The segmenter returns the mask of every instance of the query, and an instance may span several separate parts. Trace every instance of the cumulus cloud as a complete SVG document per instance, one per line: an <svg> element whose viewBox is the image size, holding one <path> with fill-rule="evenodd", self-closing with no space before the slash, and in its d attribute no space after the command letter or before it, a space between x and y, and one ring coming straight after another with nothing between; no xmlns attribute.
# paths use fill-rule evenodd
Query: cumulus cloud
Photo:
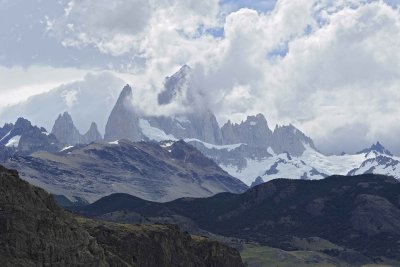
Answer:
<svg viewBox="0 0 400 267"><path fill-rule="evenodd" d="M134 104L144 112L160 114L186 112L188 108L205 107L213 110L222 124L226 119L240 120L250 113L263 112L272 125L276 123L292 123L312 137L324 152L356 151L379 139L400 154L400 146L395 138L400 132L399 126L400 70L400 12L395 1L353 0L278 0L272 8L271 1L259 1L266 7L261 10L242 1L133 0L119 0L111 2L103 0L72 0L66 5L63 16L48 18L48 33L56 37L64 46L82 49L92 47L106 55L130 58L134 62L126 71L132 74L124 76L125 80L133 84L135 88ZM192 67L192 79L184 94L177 98L175 103L162 107L157 105L157 94L161 91L163 78L178 70L184 63ZM74 93L68 96L71 105L75 103ZM195 101L189 103L187 97Z"/></svg>
<svg viewBox="0 0 400 267"><path fill-rule="evenodd" d="M218 12L218 1L214 0L199 1L169 0L150 1L146 0L117 0L112 2L104 0L86 0L80 1L73 0L68 3L63 17L57 18L48 18L48 30L60 39L65 46L81 47L94 46L104 53L109 53L113 55L120 55L128 53L144 54L145 57L151 57L151 51L149 45L155 35L159 38L175 32L181 35L194 36L198 35L199 28L215 24L215 16ZM172 39L177 36L168 36Z"/></svg>

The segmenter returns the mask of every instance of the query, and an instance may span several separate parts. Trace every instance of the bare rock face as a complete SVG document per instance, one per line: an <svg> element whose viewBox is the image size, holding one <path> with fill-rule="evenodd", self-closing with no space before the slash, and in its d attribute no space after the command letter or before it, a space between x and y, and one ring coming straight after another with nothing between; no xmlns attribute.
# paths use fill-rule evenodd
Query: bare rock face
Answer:
<svg viewBox="0 0 400 267"><path fill-rule="evenodd" d="M197 113L191 113L177 117L162 117L164 116L146 118L153 127L158 128L165 132L166 134L171 135L178 139L196 139L212 144L222 144L222 137L220 129L218 123L214 114L210 111L204 111Z"/></svg>
<svg viewBox="0 0 400 267"><path fill-rule="evenodd" d="M201 114L194 113L190 116L190 120L193 126L193 133L192 137L212 144L222 144L222 134L215 116L211 111L205 111ZM189 135L188 138L192 138Z"/></svg>
<svg viewBox="0 0 400 267"><path fill-rule="evenodd" d="M191 236L187 233L180 232L177 226L167 225L125 225L109 223L104 223L100 225L96 221L85 220L84 224L85 228L89 231L106 250L106 256L108 261L117 263L116 259L123 263L119 266L139 266L143 267L160 266L170 267L181 266L189 267L224 266L235 267L244 266L238 252L234 249L226 246L218 242L201 237ZM114 256L119 255L119 259Z"/></svg>
<svg viewBox="0 0 400 267"><path fill-rule="evenodd" d="M97 124L94 122L93 121L89 129L81 138L82 143L87 144L94 142L98 142L102 141L102 137L98 130Z"/></svg>
<svg viewBox="0 0 400 267"><path fill-rule="evenodd" d="M98 142L102 140L102 137L97 128L97 124L93 121L87 133L82 136L79 131L75 126L71 117L67 111L62 114L60 114L56 120L52 130L52 134L54 134L60 142L61 142L65 145L70 145L72 146L78 144L88 144L92 142Z"/></svg>
<svg viewBox="0 0 400 267"><path fill-rule="evenodd" d="M299 130L292 125L278 127L278 125L273 132L269 128L266 119L261 113L255 116L248 116L246 120L239 124L232 124L229 120L222 128L223 144L235 144L240 143L247 144L249 148L266 148L271 147L276 154L288 153L292 156L301 156L305 150L305 145L308 145L314 149L315 147L312 140Z"/></svg>
<svg viewBox="0 0 400 267"><path fill-rule="evenodd" d="M132 88L127 84L123 89L110 115L106 125L104 140L109 141L113 141L117 140L126 139L133 141L139 141L143 139L143 136L139 126L139 119L137 115L133 109L133 107L130 103L133 97Z"/></svg>
<svg viewBox="0 0 400 267"><path fill-rule="evenodd" d="M274 131L272 136L273 140L272 144L272 148L274 152L278 154L287 152L292 156L301 156L306 149L305 145L307 145L316 150L317 150L314 145L313 141L303 133L292 125L284 126L279 127L277 126Z"/></svg>
<svg viewBox="0 0 400 267"><path fill-rule="evenodd" d="M71 117L67 112L62 113L64 114L60 114L56 120L54 125L52 129L52 134L54 134L61 143L68 145L72 145L79 144L81 141L81 136L78 130L75 126Z"/></svg>
<svg viewBox="0 0 400 267"><path fill-rule="evenodd" d="M233 124L229 121L222 127L222 131L223 139L224 144L232 144L243 143L248 145L252 147L268 147L272 142L272 133L268 126L267 122L265 118L262 114L259 114L255 116L248 116L246 120L240 124Z"/></svg>

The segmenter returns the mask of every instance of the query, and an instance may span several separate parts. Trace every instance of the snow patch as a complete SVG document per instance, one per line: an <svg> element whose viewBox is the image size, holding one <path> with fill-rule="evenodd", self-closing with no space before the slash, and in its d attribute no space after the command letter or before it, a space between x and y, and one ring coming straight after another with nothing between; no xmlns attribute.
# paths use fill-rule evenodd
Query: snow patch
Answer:
<svg viewBox="0 0 400 267"><path fill-rule="evenodd" d="M114 141L108 142L108 144L115 145L119 145L119 140Z"/></svg>
<svg viewBox="0 0 400 267"><path fill-rule="evenodd" d="M172 146L174 143L173 141L168 141L170 142L165 142L159 145L162 147L165 148Z"/></svg>
<svg viewBox="0 0 400 267"><path fill-rule="evenodd" d="M67 146L63 148L58 152L61 152L69 149L75 147L73 146Z"/></svg>
<svg viewBox="0 0 400 267"><path fill-rule="evenodd" d="M22 135L18 135L13 137L7 142L8 143L4 146L9 147L18 147L21 136Z"/></svg>
<svg viewBox="0 0 400 267"><path fill-rule="evenodd" d="M172 135L169 135L160 129L155 127L152 127L148 121L144 119L140 119L139 122L139 126L141 129L143 134L150 139L156 141L172 140L174 141L178 140Z"/></svg>
<svg viewBox="0 0 400 267"><path fill-rule="evenodd" d="M230 151L235 149L244 144L242 143L227 145L216 145L208 143L205 142L197 139L191 138L187 138L183 140L188 143L191 142L198 142L203 144L206 148L210 149L225 150Z"/></svg>

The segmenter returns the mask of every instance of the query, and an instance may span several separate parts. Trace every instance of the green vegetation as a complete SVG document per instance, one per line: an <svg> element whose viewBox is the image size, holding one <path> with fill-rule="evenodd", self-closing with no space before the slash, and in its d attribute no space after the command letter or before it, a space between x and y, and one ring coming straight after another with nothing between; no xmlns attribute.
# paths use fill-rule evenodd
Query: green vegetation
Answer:
<svg viewBox="0 0 400 267"><path fill-rule="evenodd" d="M324 267L389 267L400 266L400 263L392 262L385 264L352 265L338 258L327 255L324 253L316 251L307 250L291 251L286 251L266 246L263 246L255 244L245 244L240 252L242 258L246 266L251 267Z"/></svg>

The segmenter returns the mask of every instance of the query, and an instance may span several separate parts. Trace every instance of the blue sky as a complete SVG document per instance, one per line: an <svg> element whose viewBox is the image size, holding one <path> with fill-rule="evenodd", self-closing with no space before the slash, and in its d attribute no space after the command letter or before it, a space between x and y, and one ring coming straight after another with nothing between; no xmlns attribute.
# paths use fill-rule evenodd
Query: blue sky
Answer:
<svg viewBox="0 0 400 267"><path fill-rule="evenodd" d="M258 10L261 12L266 12L272 10L275 5L276 1L274 0L258 0L260 1L254 0L241 0L237 1L233 0L223 0L219 2L223 5L227 5L226 4L231 6L233 10L237 10L241 8L249 8Z"/></svg>

